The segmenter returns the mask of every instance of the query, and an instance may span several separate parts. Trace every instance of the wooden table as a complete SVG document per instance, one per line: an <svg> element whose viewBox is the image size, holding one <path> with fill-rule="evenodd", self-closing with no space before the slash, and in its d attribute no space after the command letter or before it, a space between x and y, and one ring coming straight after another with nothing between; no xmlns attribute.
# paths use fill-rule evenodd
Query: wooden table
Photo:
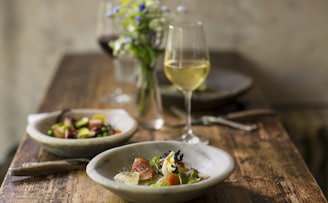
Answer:
<svg viewBox="0 0 328 203"><path fill-rule="evenodd" d="M226 150L234 157L236 164L236 169L230 177L216 187L192 202L309 202L327 202L323 194L282 125L277 116L261 116L242 122L249 123L255 123L259 125L259 130L252 132L244 132L220 125L210 126L195 126L193 130L211 139L211 145ZM99 103L99 96L113 90L112 65L108 57L98 54L77 54L75 55L65 55L43 99L38 111L43 112L57 110L65 108L124 108L133 115L134 105L111 105ZM62 174L58 174L42 177L15 177L7 175L2 184L0 192L0 202L102 202L126 202L94 182L87 176L85 170L80 170ZM43 151L41 147L25 133L10 167L21 166L24 162L37 161L56 160L60 158ZM138 142L148 140L155 140L170 139L182 129L174 129L166 126L158 131L149 131L141 128L129 142ZM269 106L255 85L249 92L238 100L247 108L265 107ZM243 64L237 54L212 54L212 65L223 67L229 65L240 69ZM165 108L165 120L169 123L182 121L176 118ZM236 105L228 105L227 107L211 110L217 113L223 109L234 110Z"/></svg>

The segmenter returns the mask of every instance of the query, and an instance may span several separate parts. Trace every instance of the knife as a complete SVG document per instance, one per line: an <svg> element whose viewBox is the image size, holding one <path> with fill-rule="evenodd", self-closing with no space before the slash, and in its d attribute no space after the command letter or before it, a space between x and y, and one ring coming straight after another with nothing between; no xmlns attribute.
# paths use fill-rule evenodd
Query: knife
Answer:
<svg viewBox="0 0 328 203"><path fill-rule="evenodd" d="M274 110L273 109L263 108L259 108L255 109L252 109L240 111L234 112L229 113L223 116L219 116L228 119L234 120L236 119L247 118L257 116L263 116L274 115L276 114Z"/></svg>
<svg viewBox="0 0 328 203"><path fill-rule="evenodd" d="M89 159L79 158L78 159L74 159L58 160L54 161L36 162L30 162L24 163L21 167L9 168L9 175L14 176L40 176L58 173L66 172L74 170L85 169L86 165L89 163Z"/></svg>

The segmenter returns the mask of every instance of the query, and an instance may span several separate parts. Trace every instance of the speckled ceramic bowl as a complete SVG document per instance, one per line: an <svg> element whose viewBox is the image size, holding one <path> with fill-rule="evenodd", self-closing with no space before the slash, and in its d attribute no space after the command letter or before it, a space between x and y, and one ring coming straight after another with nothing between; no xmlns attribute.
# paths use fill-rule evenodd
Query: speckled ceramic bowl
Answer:
<svg viewBox="0 0 328 203"><path fill-rule="evenodd" d="M234 171L234 159L226 152L217 148L201 144L195 145L174 141L151 141L149 142L145 142L127 145L111 149L101 153L92 159L90 163L87 166L87 173L90 178L122 198L134 202L141 202L145 203L152 202L184 202L195 198L205 193L225 179ZM184 154L184 161L192 167L197 169L201 173L209 176L209 178L193 184L161 187L154 187L142 185L128 185L116 182L112 179L119 171L131 165L135 157L142 157L146 159L150 159L155 155L161 156L165 152L170 150L176 151L179 150Z"/></svg>
<svg viewBox="0 0 328 203"><path fill-rule="evenodd" d="M130 138L137 129L137 123L125 110L113 110L91 109L71 109L68 114L78 118L85 116L90 117L95 114L104 114L107 123L110 123L113 127L123 131L119 134L106 137L82 139L68 139L51 137L47 135L47 132L55 122L56 118L60 113L60 111L35 115L35 119L29 123L26 129L28 134L41 145L42 145L45 150L56 155L64 157L81 157L90 158L103 151L118 145Z"/></svg>

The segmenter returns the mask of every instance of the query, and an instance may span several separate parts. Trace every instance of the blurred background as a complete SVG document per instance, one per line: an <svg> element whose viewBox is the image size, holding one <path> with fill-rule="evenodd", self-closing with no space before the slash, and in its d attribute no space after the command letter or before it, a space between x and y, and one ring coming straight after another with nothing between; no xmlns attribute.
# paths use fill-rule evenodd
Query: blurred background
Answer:
<svg viewBox="0 0 328 203"><path fill-rule="evenodd" d="M284 125L306 161L310 169L327 195L328 169L328 59L328 28L327 24L328 14L328 1L322 0L277 0L273 1L253 0L185 0L181 2L189 8L189 17L204 21L208 43L211 50L236 53L256 65L252 69L247 71L254 79L279 115ZM14 150L25 130L27 114L36 112L38 106L59 62L64 54L71 53L94 52L101 52L96 40L96 25L99 0L28 0L0 0L0 122L0 165L5 166L10 160L10 153ZM173 4L174 0L166 0L169 4Z"/></svg>

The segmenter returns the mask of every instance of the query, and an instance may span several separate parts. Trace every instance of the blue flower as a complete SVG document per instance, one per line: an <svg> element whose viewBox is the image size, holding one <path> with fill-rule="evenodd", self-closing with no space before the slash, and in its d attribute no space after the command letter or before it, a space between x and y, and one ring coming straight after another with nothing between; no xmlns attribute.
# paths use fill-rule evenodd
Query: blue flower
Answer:
<svg viewBox="0 0 328 203"><path fill-rule="evenodd" d="M139 13L140 12L142 12L145 8L145 4L144 3L140 3L138 6Z"/></svg>
<svg viewBox="0 0 328 203"><path fill-rule="evenodd" d="M160 9L162 10L160 11L167 12L170 10L168 6L167 5L163 5L163 7L162 5Z"/></svg>
<svg viewBox="0 0 328 203"><path fill-rule="evenodd" d="M138 15L138 16L135 17L135 20L139 22L142 20L142 17Z"/></svg>
<svg viewBox="0 0 328 203"><path fill-rule="evenodd" d="M108 17L112 17L113 16L120 11L120 7L118 6L114 7L111 11L107 11L105 15Z"/></svg>
<svg viewBox="0 0 328 203"><path fill-rule="evenodd" d="M176 7L176 11L180 13L184 13L188 11L186 10L188 10L186 6L182 5L180 5Z"/></svg>
<svg viewBox="0 0 328 203"><path fill-rule="evenodd" d="M107 11L105 15L106 17L110 17L114 16L114 13L111 11Z"/></svg>
<svg viewBox="0 0 328 203"><path fill-rule="evenodd" d="M115 6L113 10L114 13L118 13L120 11L120 7L119 6Z"/></svg>
<svg viewBox="0 0 328 203"><path fill-rule="evenodd" d="M127 44L132 42L132 39L128 37L129 38L125 38L123 41L124 44Z"/></svg>
<svg viewBox="0 0 328 203"><path fill-rule="evenodd" d="M147 35L150 36L154 36L155 34L156 33L152 30L148 31Z"/></svg>

